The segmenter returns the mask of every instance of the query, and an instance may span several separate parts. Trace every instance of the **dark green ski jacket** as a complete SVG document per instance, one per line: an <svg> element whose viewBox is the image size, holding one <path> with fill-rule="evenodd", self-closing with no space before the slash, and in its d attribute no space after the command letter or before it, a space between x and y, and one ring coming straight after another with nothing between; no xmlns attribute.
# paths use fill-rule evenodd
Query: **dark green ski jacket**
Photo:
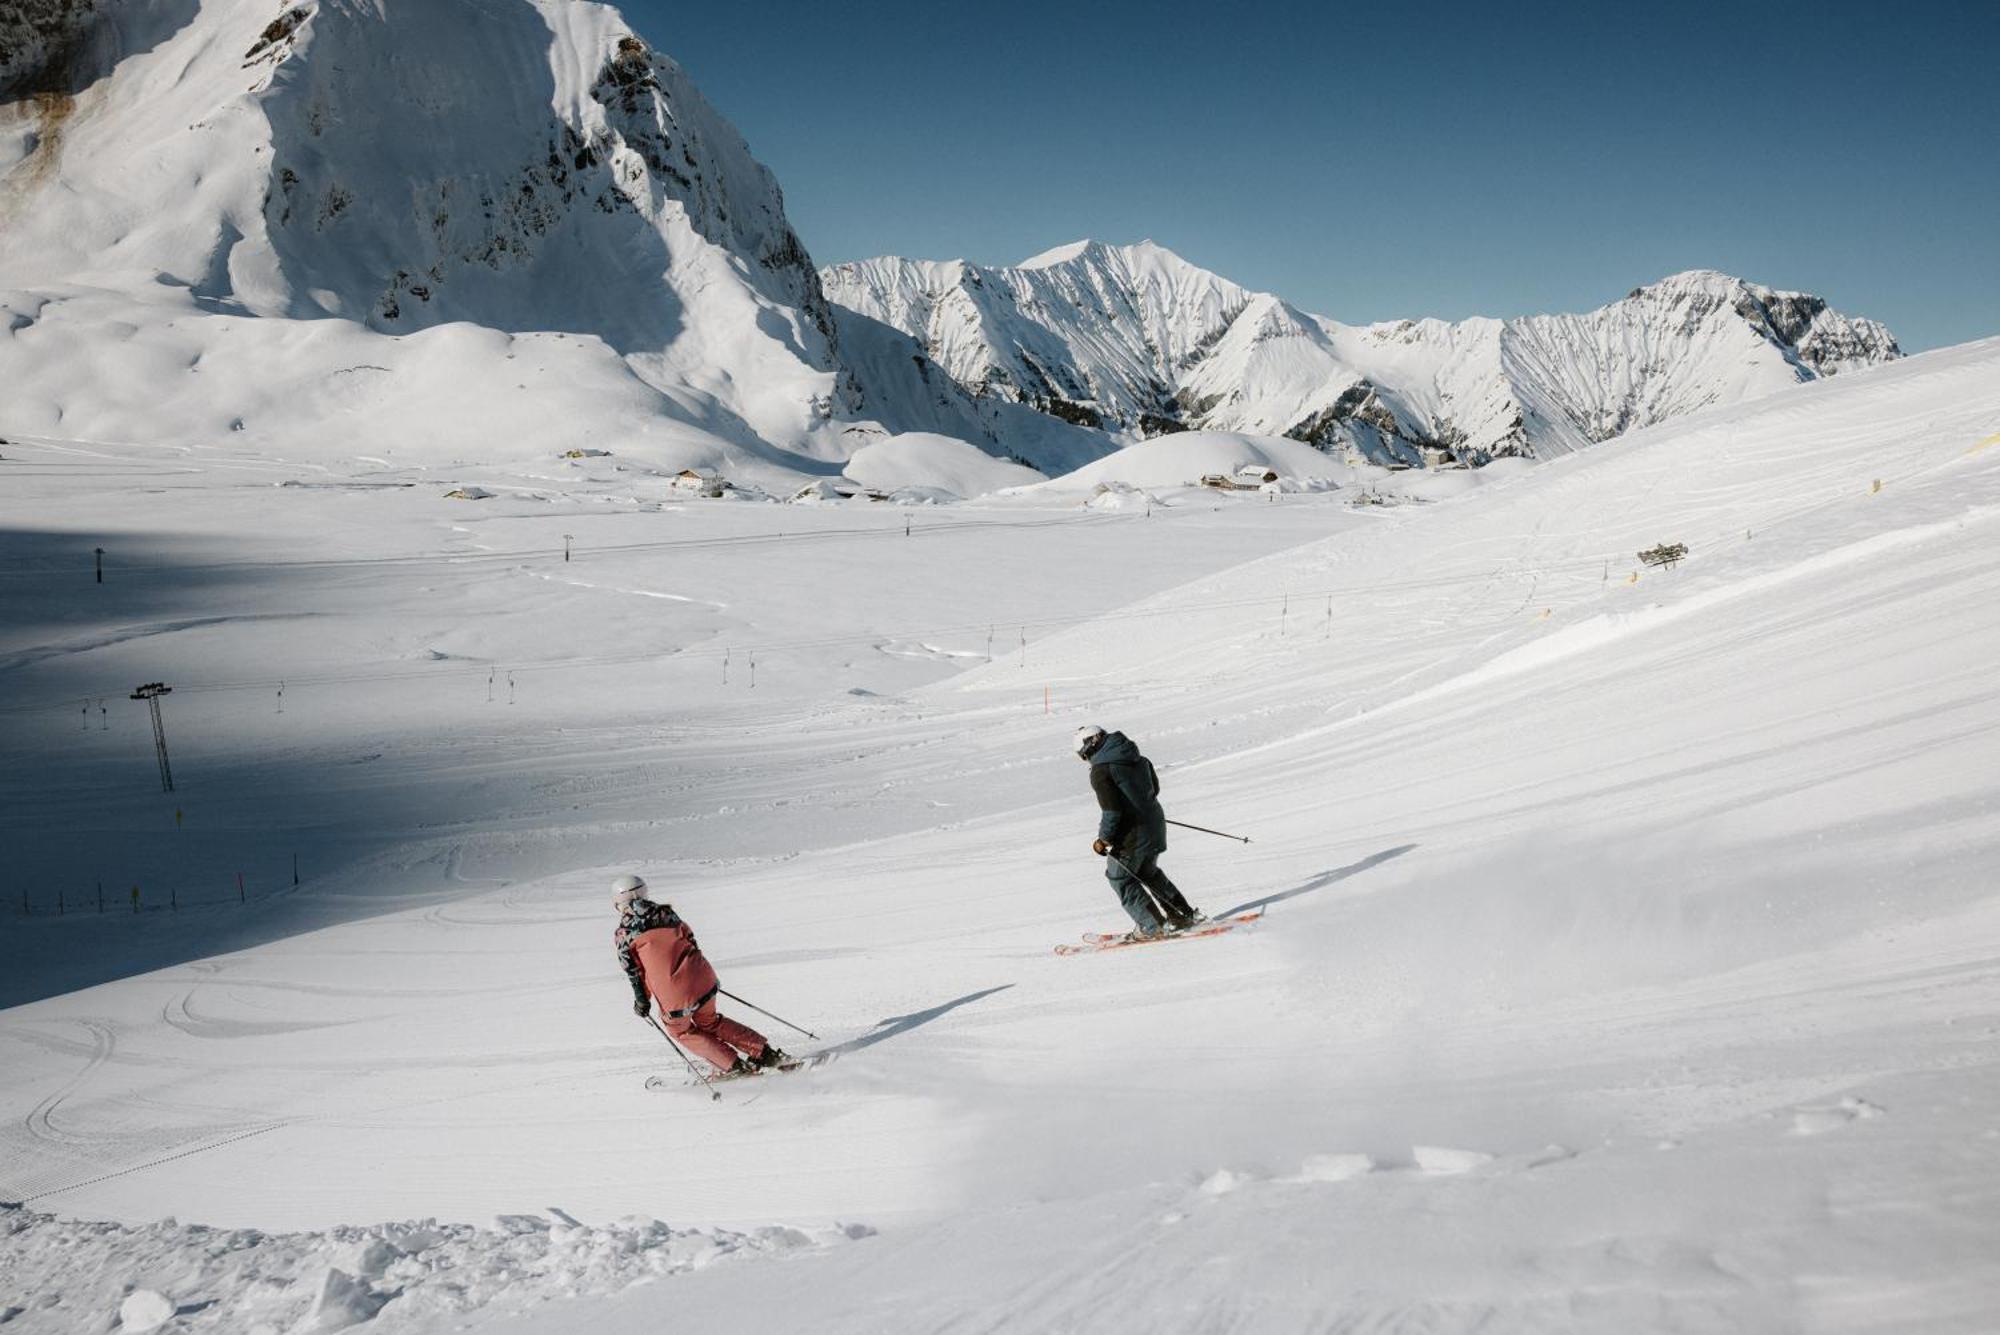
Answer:
<svg viewBox="0 0 2000 1335"><path fill-rule="evenodd" d="M1142 842L1154 855L1167 849L1165 814L1158 800L1159 781L1151 763L1122 732L1111 732L1090 759L1091 784L1101 809L1098 837L1116 848L1133 848Z"/></svg>

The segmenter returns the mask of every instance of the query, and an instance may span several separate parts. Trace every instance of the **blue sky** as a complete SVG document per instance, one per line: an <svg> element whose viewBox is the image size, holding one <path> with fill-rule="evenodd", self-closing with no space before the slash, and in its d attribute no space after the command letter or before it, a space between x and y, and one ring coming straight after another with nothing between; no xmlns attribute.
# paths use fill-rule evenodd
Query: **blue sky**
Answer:
<svg viewBox="0 0 2000 1335"><path fill-rule="evenodd" d="M792 221L818 263L886 254L1008 263L1085 235L1119 243L1148 237L1236 281L1344 321L1589 309L1677 269L1710 267L1825 296L1839 309L1885 320L1911 351L2000 333L2000 1L1640 6L1519 2L1229 6L1170 3L756 3L705 6L622 0L639 33L682 63L783 184Z"/></svg>

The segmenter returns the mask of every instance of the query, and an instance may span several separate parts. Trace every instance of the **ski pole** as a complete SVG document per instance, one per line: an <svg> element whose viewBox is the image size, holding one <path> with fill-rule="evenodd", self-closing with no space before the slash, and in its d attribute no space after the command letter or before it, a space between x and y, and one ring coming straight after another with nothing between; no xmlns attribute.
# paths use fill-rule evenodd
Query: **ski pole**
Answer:
<svg viewBox="0 0 2000 1335"><path fill-rule="evenodd" d="M1107 861L1121 869L1132 883L1138 885L1147 898L1160 922L1164 924L1174 917L1159 901L1159 897L1146 884L1131 867L1118 858L1115 854L1106 853Z"/></svg>
<svg viewBox="0 0 2000 1335"><path fill-rule="evenodd" d="M682 1058L696 1078L710 1091L712 1101L720 1101L721 1095L709 1079L695 1064L693 1060L680 1046L666 1029L663 1023L649 1012L646 1018L662 1035Z"/></svg>
<svg viewBox="0 0 2000 1335"><path fill-rule="evenodd" d="M1251 842L1250 838L1246 836L1239 836L1171 819L1167 819L1165 823L1170 825L1218 836L1247 844Z"/></svg>
<svg viewBox="0 0 2000 1335"><path fill-rule="evenodd" d="M719 994L783 1024L815 1040L819 1038L817 1034L770 1012L732 993L718 987Z"/></svg>

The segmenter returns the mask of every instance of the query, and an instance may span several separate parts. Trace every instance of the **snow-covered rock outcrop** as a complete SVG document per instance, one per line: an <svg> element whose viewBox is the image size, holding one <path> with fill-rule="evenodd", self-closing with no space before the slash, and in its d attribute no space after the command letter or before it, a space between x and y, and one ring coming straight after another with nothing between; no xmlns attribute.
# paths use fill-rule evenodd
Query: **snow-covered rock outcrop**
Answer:
<svg viewBox="0 0 2000 1335"><path fill-rule="evenodd" d="M82 91L52 181L14 181L11 169L36 148L34 129L12 136L7 193L24 205L10 217L0 280L14 285L60 277L115 284L143 273L182 278L257 315L344 316L395 333L460 319L502 329L569 329L636 346L667 342L698 289L724 281L793 327L768 332L820 370L831 367L831 321L812 266L786 220L776 182L673 62L630 33L616 11L598 4L520 0L460 12L401 0L324 0L287 9L264 0L209 0L167 39ZM78 3L28 5L16 25L25 61L30 39L89 46L99 30L144 6ZM80 35L63 38L56 24L66 17Z"/></svg>
<svg viewBox="0 0 2000 1335"><path fill-rule="evenodd" d="M1890 332L1873 321L1842 316L1816 296L1779 292L1708 270L1678 274L1588 314L1347 326L1237 286L1148 241L1128 247L1087 242L1056 249L1011 268L885 258L833 266L821 274L832 301L917 337L932 358L975 395L1024 403L1068 421L1154 433L1189 427L1287 435L1328 448L1351 447L1372 458L1417 462L1428 454L1479 463L1499 456L1556 454L1713 404L1741 401L1810 379L1900 356Z"/></svg>

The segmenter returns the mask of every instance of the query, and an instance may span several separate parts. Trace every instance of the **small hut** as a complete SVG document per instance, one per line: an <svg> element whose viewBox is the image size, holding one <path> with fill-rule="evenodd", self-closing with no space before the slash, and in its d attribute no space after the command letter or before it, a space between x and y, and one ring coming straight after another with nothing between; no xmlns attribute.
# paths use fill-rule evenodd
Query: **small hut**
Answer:
<svg viewBox="0 0 2000 1335"><path fill-rule="evenodd" d="M705 497L720 497L727 485L724 479L715 475L706 475L692 469L684 469L673 477L670 484L675 490Z"/></svg>

